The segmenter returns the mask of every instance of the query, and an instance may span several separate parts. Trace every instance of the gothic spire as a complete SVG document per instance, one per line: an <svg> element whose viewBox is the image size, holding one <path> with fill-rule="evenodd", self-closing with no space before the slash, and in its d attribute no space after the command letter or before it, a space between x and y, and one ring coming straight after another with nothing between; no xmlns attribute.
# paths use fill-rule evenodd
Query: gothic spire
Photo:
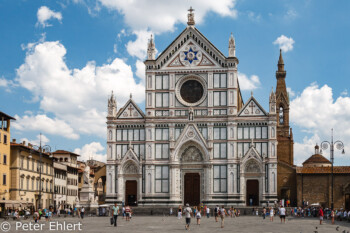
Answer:
<svg viewBox="0 0 350 233"><path fill-rule="evenodd" d="M235 40L231 31L231 35L229 39L229 57L235 57Z"/></svg>
<svg viewBox="0 0 350 233"><path fill-rule="evenodd" d="M280 48L280 54L278 62L278 71L284 71L284 63L282 55L282 51Z"/></svg>
<svg viewBox="0 0 350 233"><path fill-rule="evenodd" d="M155 45L152 33L151 36L151 37L148 43L147 54L147 59L150 60L155 60L155 56L156 52Z"/></svg>

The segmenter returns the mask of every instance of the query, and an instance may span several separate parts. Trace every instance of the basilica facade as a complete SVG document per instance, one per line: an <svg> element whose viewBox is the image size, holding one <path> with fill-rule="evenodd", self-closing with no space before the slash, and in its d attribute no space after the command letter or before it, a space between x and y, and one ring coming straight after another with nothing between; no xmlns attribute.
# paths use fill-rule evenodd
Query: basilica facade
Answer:
<svg viewBox="0 0 350 233"><path fill-rule="evenodd" d="M235 54L235 38L231 35L228 42L228 56L226 56L213 45L195 26L194 13L190 10L186 29L157 57L153 38L149 39L145 75L145 111L139 108L131 97L122 107L118 108L113 92L108 101L107 132L107 189L106 202L145 206L172 206L184 204L197 205L201 203L210 205L219 204L242 206L251 205L258 206L271 204L278 200L278 137L289 137L288 113L289 109L288 96L280 94L285 76L282 55L279 61L277 79L283 78L276 92L272 90L269 97L269 109L265 110L252 95L247 101L243 102L238 79L238 59ZM277 135L285 125L288 129L283 134Z"/></svg>

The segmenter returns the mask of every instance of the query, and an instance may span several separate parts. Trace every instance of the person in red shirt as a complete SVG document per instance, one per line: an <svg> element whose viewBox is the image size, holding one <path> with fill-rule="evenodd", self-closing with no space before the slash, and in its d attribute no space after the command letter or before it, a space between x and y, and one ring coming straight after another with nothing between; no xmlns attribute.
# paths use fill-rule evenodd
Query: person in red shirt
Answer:
<svg viewBox="0 0 350 233"><path fill-rule="evenodd" d="M320 225L322 225L322 223L324 215L323 209L321 206L318 213L319 215L320 221Z"/></svg>

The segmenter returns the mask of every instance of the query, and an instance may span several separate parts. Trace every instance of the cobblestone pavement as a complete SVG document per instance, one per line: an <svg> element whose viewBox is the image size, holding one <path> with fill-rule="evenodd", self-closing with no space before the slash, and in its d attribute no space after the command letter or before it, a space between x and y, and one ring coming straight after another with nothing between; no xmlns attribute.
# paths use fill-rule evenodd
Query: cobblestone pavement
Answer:
<svg viewBox="0 0 350 233"><path fill-rule="evenodd" d="M217 223L213 217L208 218L202 218L201 225L196 225L196 219L192 218L190 232L210 233L213 232L242 232L257 233L262 232L267 233L271 232L276 233L285 233L289 232L298 233L330 233L335 232L344 233L350 233L350 223L342 222L338 222L334 225L330 225L330 221L326 221L320 226L317 218L287 218L286 223L281 225L279 217L275 217L275 221L271 223L268 218L264 220L260 217L250 216L242 216L238 218L225 218L225 227L220 229L220 219ZM41 229L41 225L36 225L39 229L35 230L33 224L31 232L75 232L79 232L79 223L81 223L81 232L92 232L96 233L107 232L123 232L134 233L157 232L187 232L184 226L185 222L184 218L179 220L175 217L147 216L134 216L130 222L127 222L121 218L118 219L118 227L111 226L108 217L87 217L82 220L77 218L53 218L51 229L49 227L49 223L42 219L38 224L43 224ZM25 220L21 220L19 224L12 220L8 220L12 228L8 232L28 232L30 225L34 221ZM0 233L8 229L8 225L1 219L0 226ZM57 224L66 222L66 230L60 230L65 228L63 224L61 229ZM70 222L72 229L67 228ZM16 223L18 228L16 231ZM75 223L75 231L73 229ZM337 225L339 227L337 232Z"/></svg>

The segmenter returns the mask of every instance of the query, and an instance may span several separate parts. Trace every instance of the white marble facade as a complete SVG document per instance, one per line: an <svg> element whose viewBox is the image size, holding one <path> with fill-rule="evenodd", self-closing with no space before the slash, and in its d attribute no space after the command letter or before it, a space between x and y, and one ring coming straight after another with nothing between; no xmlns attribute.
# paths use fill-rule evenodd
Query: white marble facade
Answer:
<svg viewBox="0 0 350 233"><path fill-rule="evenodd" d="M235 42L232 34L229 40L229 54L227 58L197 30L192 22L157 58L155 54L155 44L152 37L148 45L148 58L145 62L146 67L145 92L145 112L139 108L132 98L118 110L113 93L108 101L107 132L107 188L106 203L129 202L135 199L137 204L146 206L159 205L173 206L190 202L194 204L224 204L238 206L253 205L264 205L277 201L277 149L275 96L272 90L269 99L269 112L264 111L253 95L243 104L237 76L238 60L235 56ZM132 182L136 183L136 193L127 197L134 188L126 187ZM248 183L254 187L247 187ZM189 16L193 16L192 11Z"/></svg>

